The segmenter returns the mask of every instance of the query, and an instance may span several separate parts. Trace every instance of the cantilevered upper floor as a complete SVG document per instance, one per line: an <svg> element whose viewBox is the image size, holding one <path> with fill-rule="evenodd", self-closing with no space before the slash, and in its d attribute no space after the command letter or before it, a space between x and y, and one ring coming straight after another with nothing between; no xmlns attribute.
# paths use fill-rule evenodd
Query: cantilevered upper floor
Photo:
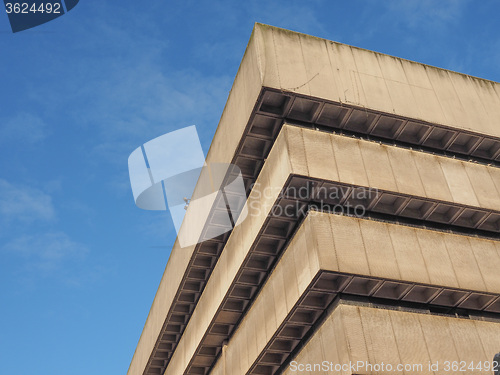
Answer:
<svg viewBox="0 0 500 375"><path fill-rule="evenodd" d="M301 225L298 217L273 218L269 208L280 203L279 192L295 184L307 184L334 187L343 192L363 191L375 188L378 194L361 203L374 215L388 215L409 219L412 225L451 226L461 235L475 230L496 239L500 231L500 84L402 59L261 24L256 24L230 93L207 157L207 163L233 163L241 169L248 196L264 204L261 211L237 230L184 248L176 241L129 369L128 375L163 374L171 361L175 366L170 373L206 373L220 353L221 344L239 322L296 228ZM438 286L463 299L455 301L457 306L465 301L478 309L498 313L497 291L474 286L442 283ZM210 279L214 296L200 299L227 242L245 250L239 258L231 258L231 267L214 273L218 280ZM265 199L255 198L254 183L261 180L261 186L279 189ZM401 278L398 283L422 288L431 282ZM362 276L384 286L384 278L366 273ZM197 216L190 205L182 226ZM190 322L199 300L206 308ZM215 213L206 224L207 228L218 225ZM314 199L309 196L297 203L302 206L310 204ZM489 303L472 302L478 295ZM198 185L192 199L196 199L202 189ZM261 249L256 256L252 252L260 243ZM328 272L347 272L327 267ZM349 202L348 194L338 204ZM246 282L237 278L247 274ZM330 169L324 160L331 160Z"/></svg>

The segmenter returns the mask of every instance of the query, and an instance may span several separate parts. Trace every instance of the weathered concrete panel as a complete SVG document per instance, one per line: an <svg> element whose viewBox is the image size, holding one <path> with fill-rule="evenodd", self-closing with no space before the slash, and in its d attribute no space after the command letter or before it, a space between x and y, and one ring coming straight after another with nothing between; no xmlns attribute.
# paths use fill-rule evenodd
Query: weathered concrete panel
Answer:
<svg viewBox="0 0 500 375"><path fill-rule="evenodd" d="M464 361L468 363L491 362L500 345L500 323L471 320L399 311L395 311L342 304L333 311L306 345L293 360L293 365L320 364L325 361L340 365L358 361L367 362L372 365L389 364L393 367L392 371L377 371L362 366L355 372L349 371L306 371L301 373L314 374L405 374L409 373L430 374L446 374L454 371L445 371L445 361L456 362ZM403 371L396 368L398 364L407 365L422 365L421 369ZM332 346L345 348L347 355L341 358L331 350ZM439 362L439 371L429 370L429 362L433 364ZM283 373L289 375L297 373L290 365ZM491 374L490 370L477 373ZM321 354L311 356L313 351Z"/></svg>

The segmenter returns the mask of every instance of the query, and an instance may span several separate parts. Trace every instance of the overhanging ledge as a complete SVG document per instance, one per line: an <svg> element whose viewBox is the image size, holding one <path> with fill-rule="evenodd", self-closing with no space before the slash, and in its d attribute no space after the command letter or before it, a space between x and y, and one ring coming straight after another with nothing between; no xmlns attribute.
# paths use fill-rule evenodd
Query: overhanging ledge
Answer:
<svg viewBox="0 0 500 375"><path fill-rule="evenodd" d="M289 186L295 191L301 188L301 182L312 182L320 186L349 190L362 189L361 184L387 189L379 191L379 195L360 203L373 210L386 211L391 207L396 210L392 213L396 219L398 207L382 197L405 197L408 206L413 199L435 203L434 213L444 212L450 207L464 213L466 209L479 210L475 206L459 208L460 196L447 191L447 201L432 201L444 191L438 189L443 183L447 186L446 178L442 181L437 180L425 185L427 190L416 187L415 181L422 179L417 168L407 168L408 163L428 158L434 170L440 167L440 160L460 168L463 162L406 150L390 150L396 154L386 155L386 146L297 127L285 126L280 133L249 197L248 206L260 208L249 215L246 220L232 232L183 336L179 342L179 351L175 352L165 374L175 374L185 371L192 374L203 373L212 365L208 361L218 356L223 341L228 339L275 263L287 241L300 221L298 216L278 216L270 214L273 207L281 207L295 201L286 193ZM368 176L362 161L365 156L379 166L378 172ZM405 183L392 170L397 167L407 169L405 178L413 183ZM461 283L473 290L488 292L478 280L475 284ZM475 202L483 201L484 191L467 195L466 200L475 197ZM299 201L299 206L307 205L315 197L307 196ZM416 276L424 277L427 271L421 267L416 272L416 264L413 268ZM484 172L488 167L470 163L470 167ZM456 192L468 189L469 183L463 180ZM492 204L499 201L494 198L498 194L492 182ZM445 215L439 215L433 219L452 221ZM419 279L421 284L433 284L430 279ZM425 225L430 225L431 218L421 219ZM440 204L448 208L443 211L437 208ZM332 160L334 168L323 160ZM492 168L491 173L500 173L498 169ZM325 151L329 146L332 157ZM365 146L370 152L363 155ZM386 161L381 162L380 154ZM356 274L355 267L350 272ZM364 156L352 159L359 154ZM339 237L345 231L340 230ZM321 159L314 155L322 155Z"/></svg>
<svg viewBox="0 0 500 375"><path fill-rule="evenodd" d="M336 129L414 144L433 150L461 154L484 160L500 160L500 147L498 119L500 115L500 92L498 83L467 76L380 54L256 23L255 28L239 70L207 158L207 162L235 163L243 169L248 187L255 180L282 124L288 118L306 124ZM128 372L132 375L160 373L171 356L227 238L225 236L196 248L180 249L175 245ZM473 209L464 214L462 222L469 226L479 224L477 214ZM166 332L170 318L181 330L172 334ZM486 219L488 228L496 228L499 222L494 215ZM445 220L459 218L446 210L439 215ZM378 95L376 87L382 87L382 95ZM178 311L169 310L176 302Z"/></svg>

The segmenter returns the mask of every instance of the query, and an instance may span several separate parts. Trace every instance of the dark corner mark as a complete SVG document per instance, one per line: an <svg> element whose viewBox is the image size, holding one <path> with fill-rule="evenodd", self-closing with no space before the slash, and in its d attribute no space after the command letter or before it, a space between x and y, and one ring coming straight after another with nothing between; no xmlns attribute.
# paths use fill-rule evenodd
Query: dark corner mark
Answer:
<svg viewBox="0 0 500 375"><path fill-rule="evenodd" d="M74 8L79 2L79 0L4 0L5 9L13 32L14 33L32 28L53 20L63 15Z"/></svg>

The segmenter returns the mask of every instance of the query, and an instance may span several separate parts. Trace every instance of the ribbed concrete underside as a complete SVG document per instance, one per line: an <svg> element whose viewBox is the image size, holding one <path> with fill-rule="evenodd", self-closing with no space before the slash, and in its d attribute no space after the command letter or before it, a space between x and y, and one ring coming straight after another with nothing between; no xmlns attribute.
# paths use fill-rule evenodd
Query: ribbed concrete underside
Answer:
<svg viewBox="0 0 500 375"><path fill-rule="evenodd" d="M371 210L388 212L390 206L385 197L400 197L409 205L412 201L433 202L435 212L442 206L453 210L458 217L469 208L462 204L482 201L496 205L500 200L493 181L487 194L482 190L476 194L468 178L460 181L460 185L447 182L445 173L440 172L441 180L434 177L418 186L415 181L421 180L422 170L407 165L425 161L432 164L431 173L436 174L442 166L463 172L464 177L467 169L499 178L498 169L368 142L301 128L285 126L278 137L248 199L249 215L232 233L191 318L167 369L166 374L187 373L204 373L220 353L223 341L229 338L235 326L243 315L290 236L300 217L293 212L286 216L286 210L272 210L289 206L295 210L315 201L315 197L308 195L300 199L290 196L289 187L297 192L304 187L303 181L312 181L318 184L316 191L322 191L321 186L347 191L345 201L328 202L338 204L362 204ZM497 293L500 288L497 270L500 265L496 242L483 240L471 246L470 240L457 241L457 236L443 238L428 230L417 231L400 225L392 225L393 231L368 229L364 239L360 233L337 224L336 228L321 232L321 237L332 233L325 245L332 242L347 255L343 262L356 261L345 268L334 270L339 272L437 285L427 291L421 290L420 302L429 302L435 291L441 293L437 302L450 298L444 305L455 306L467 296L473 299L483 293ZM385 189L364 200L356 200L350 192L362 190L361 185ZM378 238L378 248L388 251L391 246L401 248L401 254L375 252L365 259L365 247L375 246ZM491 269L488 274L489 286L487 287L475 266L478 262ZM466 189L475 196L452 195L451 190L444 190L441 186L451 186L456 193ZM378 164L379 169L376 174L364 165L363 160ZM454 284L443 284L445 275L459 275ZM361 278L352 286L366 282L375 288L380 282ZM471 296L465 291L441 290L445 286L479 292ZM400 271L392 268L399 261L407 274L403 277ZM452 255L445 256L447 249L461 249ZM371 274L372 270L385 270L388 274ZM458 269L453 268L445 259L452 259ZM404 177L393 172L398 169L405 172ZM431 224L429 219L420 218L423 223ZM472 250L480 251L481 255L474 256ZM294 285L296 280L289 280L286 285ZM492 251L494 258L483 256ZM489 215L498 215L489 207ZM452 222L440 216L438 221ZM437 197L447 199L442 201L430 199ZM398 208L390 213L396 217ZM311 269L305 262L304 269ZM485 201L481 194L490 199ZM279 211L282 215L272 214Z"/></svg>
<svg viewBox="0 0 500 375"><path fill-rule="evenodd" d="M213 366L213 373L248 373L265 374L279 372L288 356L304 344L304 338L317 331L296 358L338 360L324 350L329 324L335 325L335 343L339 361L348 358L368 358L371 362L391 357L394 348L384 351L366 327L367 322L392 330L400 362L406 361L406 347L399 338L405 328L413 335L417 320L425 333L415 341L420 360L427 358L468 358L459 343L465 336L484 351L469 355L486 360L497 341L484 334L485 327L496 333L497 324L423 314L421 309L437 309L477 318L500 313L499 289L500 179L500 84L292 32L257 24L238 72L207 158L207 163L234 163L241 168L249 196L247 203L251 215L230 233L184 249L176 241L135 353L128 374L207 374ZM346 305L345 297L356 295L383 303L409 304L421 313L417 314ZM310 264L311 246L295 245L314 220L309 237L331 251ZM311 209L327 210L337 208L352 216L353 205L366 209L364 220L327 214L311 217ZM427 342L433 338L444 345L445 332L454 335L454 352L435 353ZM295 266L285 260L292 249L305 258ZM205 231L218 225L216 211L224 208L215 206ZM188 209L185 224L197 219L196 213ZM319 192L341 192L335 197L323 197ZM305 188L305 197L289 194ZM292 267L300 278L290 280ZM426 355L420 343L428 344ZM223 342L228 344L222 357ZM283 208L294 206L288 214Z"/></svg>
<svg viewBox="0 0 500 375"><path fill-rule="evenodd" d="M229 341L224 358L220 358L211 373L216 374L230 373L255 374L274 374L300 342L310 331L334 299L350 296L372 297L372 301L394 304L399 301L408 307L429 314L437 306L463 309L462 316L480 316L480 311L500 311L500 285L496 271L500 265L500 245L494 241L479 239L357 218L311 212L300 227L250 309ZM497 292L484 293L466 289L463 276L476 278L479 283L474 285L482 291L487 289L483 280L490 281ZM465 262L482 264L473 274L464 274L462 266ZM469 358L463 353L459 352L460 361ZM464 248L469 250L468 260L464 259Z"/></svg>

